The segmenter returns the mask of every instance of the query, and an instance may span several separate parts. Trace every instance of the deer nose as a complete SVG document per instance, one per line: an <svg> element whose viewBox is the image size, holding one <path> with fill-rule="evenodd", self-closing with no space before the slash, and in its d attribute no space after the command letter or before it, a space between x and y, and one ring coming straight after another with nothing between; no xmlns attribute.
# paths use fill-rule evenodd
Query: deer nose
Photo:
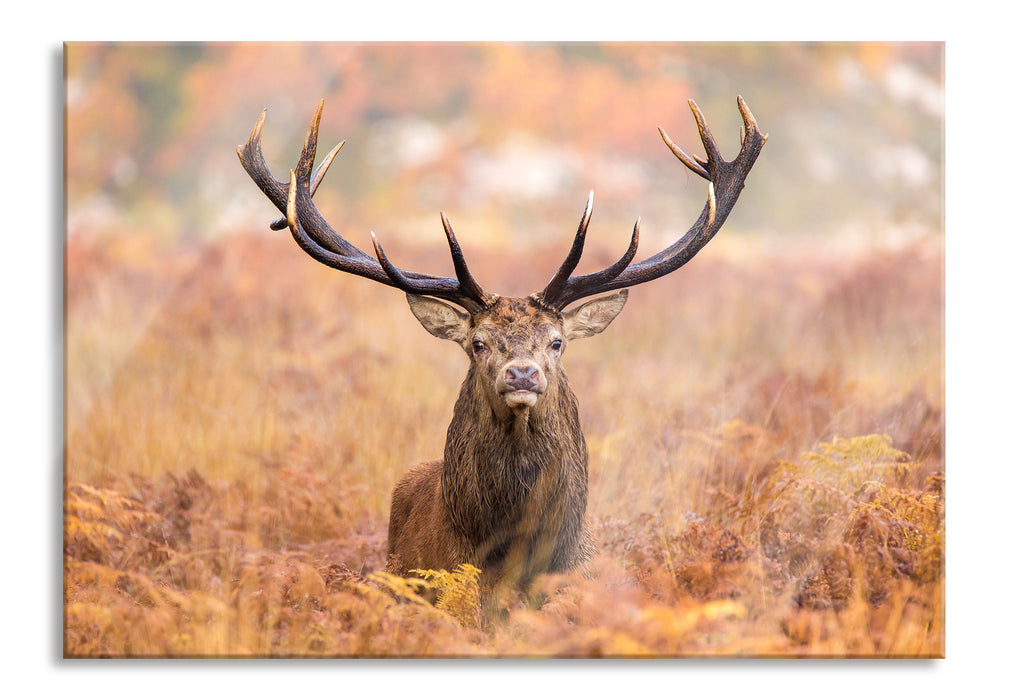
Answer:
<svg viewBox="0 0 1009 700"><path fill-rule="evenodd" d="M513 366L508 368L505 373L505 384L512 390L523 390L536 391L540 385L539 370L536 366L529 365L527 366Z"/></svg>

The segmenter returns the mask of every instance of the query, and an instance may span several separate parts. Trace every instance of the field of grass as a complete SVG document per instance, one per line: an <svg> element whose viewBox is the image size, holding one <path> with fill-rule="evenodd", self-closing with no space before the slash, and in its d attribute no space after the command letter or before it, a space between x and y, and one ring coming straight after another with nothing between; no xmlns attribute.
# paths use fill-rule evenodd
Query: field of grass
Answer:
<svg viewBox="0 0 1009 700"><path fill-rule="evenodd" d="M564 362L579 401L590 454L589 512L600 547L591 576L542 576L527 594L504 595L494 606L481 607L467 572L441 578L435 607L413 595L425 583L382 576L389 500L394 483L412 463L438 456L467 360L456 347L430 337L413 319L401 293L321 267L282 234L241 236L189 249L159 246L152 238L69 239L66 252L66 438L64 528L64 655L69 657L254 656L943 656L945 652L944 265L941 239L842 251L817 243L720 236L690 264L670 277L632 290L629 305L604 335L572 345ZM467 245L471 266L486 289L519 296L543 287L568 240L529 255ZM433 233L430 246L396 247L396 262L411 269L448 273L448 257ZM586 269L611 253L586 252Z"/></svg>

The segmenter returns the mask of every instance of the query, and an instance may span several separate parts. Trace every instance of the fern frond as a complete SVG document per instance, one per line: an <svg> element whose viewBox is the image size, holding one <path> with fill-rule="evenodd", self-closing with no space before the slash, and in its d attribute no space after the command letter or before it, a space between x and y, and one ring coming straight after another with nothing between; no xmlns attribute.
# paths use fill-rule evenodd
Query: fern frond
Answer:
<svg viewBox="0 0 1009 700"><path fill-rule="evenodd" d="M431 587L437 591L436 607L450 614L464 626L475 626L479 618L480 604L479 581L481 569L467 563L459 566L452 572L444 570L410 570L431 582Z"/></svg>
<svg viewBox="0 0 1009 700"><path fill-rule="evenodd" d="M430 606L430 602L420 594L428 590L433 587L425 580L421 578L407 578L394 575L384 571L377 571L368 575L367 578L385 587L397 598L421 605Z"/></svg>
<svg viewBox="0 0 1009 700"><path fill-rule="evenodd" d="M886 435L874 434L849 438L835 438L830 442L821 442L815 452L803 453L802 459L813 473L822 479L833 482L840 487L851 490L857 489L867 481L892 478L902 482L912 470L919 468L920 464L912 461L908 454L894 447L892 438Z"/></svg>

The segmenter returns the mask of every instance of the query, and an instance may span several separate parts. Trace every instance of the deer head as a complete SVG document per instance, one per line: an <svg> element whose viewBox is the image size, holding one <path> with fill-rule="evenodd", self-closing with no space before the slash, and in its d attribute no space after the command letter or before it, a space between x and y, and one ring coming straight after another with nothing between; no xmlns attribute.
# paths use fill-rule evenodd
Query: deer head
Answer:
<svg viewBox="0 0 1009 700"><path fill-rule="evenodd" d="M588 302L571 311L560 312L546 305L535 296L524 299L496 298L487 309L470 314L431 297L407 295L411 310L426 330L436 337L456 342L467 352L483 395L495 411L532 409L542 397L550 397L556 388L561 356L570 341L597 334L606 328L624 306L628 294L624 291Z"/></svg>

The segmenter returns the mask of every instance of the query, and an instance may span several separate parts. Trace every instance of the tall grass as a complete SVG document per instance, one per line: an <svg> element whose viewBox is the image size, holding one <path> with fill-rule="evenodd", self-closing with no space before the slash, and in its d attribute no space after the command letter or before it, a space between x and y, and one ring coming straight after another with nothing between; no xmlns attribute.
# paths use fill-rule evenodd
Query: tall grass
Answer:
<svg viewBox="0 0 1009 700"><path fill-rule="evenodd" d="M65 652L68 656L429 655L943 655L944 427L942 253L935 240L830 256L772 242L726 238L669 278L633 289L628 307L603 336L572 345L564 361L579 400L590 453L590 516L601 544L592 579L548 575L530 591L475 610L412 602L402 581L381 579L389 498L395 481L410 464L439 455L466 360L457 348L431 338L413 319L400 293L322 267L282 236L236 238L190 249L161 246L148 238L70 239L67 251L65 584ZM558 258L553 248L522 256L477 247L467 254L482 284L503 293L525 294L543 286ZM413 269L440 271L448 262L427 249L399 251L396 260ZM471 600L452 595L452 578L442 578L442 600Z"/></svg>

